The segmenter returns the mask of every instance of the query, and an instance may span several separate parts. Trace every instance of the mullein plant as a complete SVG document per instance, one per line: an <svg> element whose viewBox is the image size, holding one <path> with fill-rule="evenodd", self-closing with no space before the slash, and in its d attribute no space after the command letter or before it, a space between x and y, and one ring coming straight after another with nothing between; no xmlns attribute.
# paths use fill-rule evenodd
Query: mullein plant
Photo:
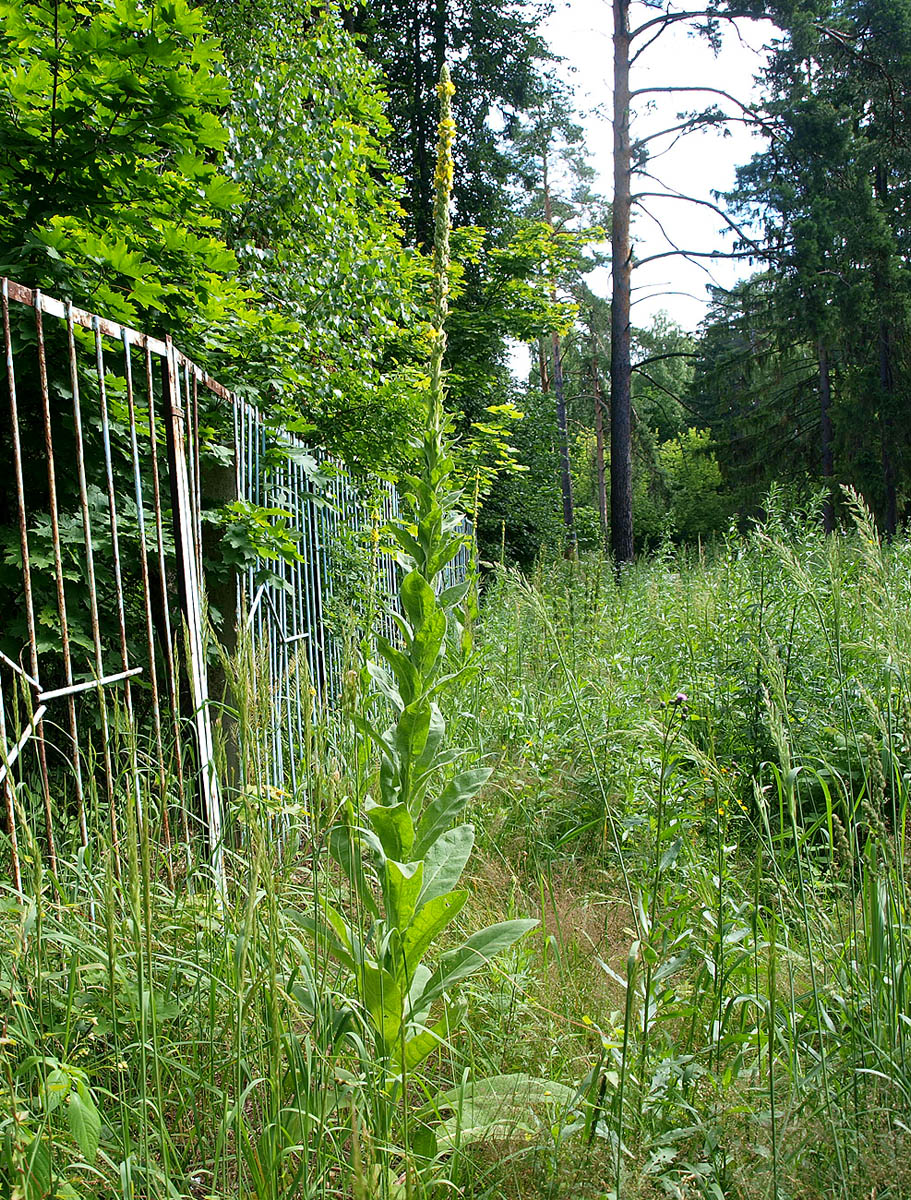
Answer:
<svg viewBox="0 0 911 1200"><path fill-rule="evenodd" d="M464 754L446 745L445 699L456 695L473 668L470 631L474 600L471 579L443 589L441 574L466 542L460 492L452 484L453 456L445 409L444 378L454 126L451 111L452 82L444 65L437 88L440 108L435 186L431 354L425 426L418 445L420 473L405 479L402 519L388 527L400 572L396 643L377 635L360 671L358 703L350 705L361 778L367 780L362 804L351 804L329 834L329 849L351 886L350 900L335 906L323 897L311 926L319 944L341 965L351 982L365 1039L365 1099L360 1113L352 1112L356 1190L372 1195L412 1195L425 1189L443 1155L453 1147L454 1111L466 1100L477 1109L476 1085L436 1096L414 1085L416 1069L435 1052L447 1047L464 1009L459 985L528 932L537 922L513 919L483 929L441 953L437 942L465 905L469 892L457 886L473 848L474 828L461 817L491 773L485 766L452 771ZM496 1087L483 1089L488 1112Z"/></svg>

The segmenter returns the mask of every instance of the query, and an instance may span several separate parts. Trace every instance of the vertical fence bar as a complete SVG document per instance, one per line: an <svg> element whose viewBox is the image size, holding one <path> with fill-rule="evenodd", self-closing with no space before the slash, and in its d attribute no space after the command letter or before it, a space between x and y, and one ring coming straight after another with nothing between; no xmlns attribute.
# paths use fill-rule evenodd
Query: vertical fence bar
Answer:
<svg viewBox="0 0 911 1200"><path fill-rule="evenodd" d="M72 305L68 301L66 309L67 332L76 452L76 462L86 559L86 579L90 601L90 612L96 679L100 681L104 675L104 670L89 502L85 464L84 441ZM101 727L102 748L115 874L120 880L119 826L117 816L106 699L100 682L97 689Z"/></svg>
<svg viewBox="0 0 911 1200"><path fill-rule="evenodd" d="M55 460L42 311L39 298L36 294L35 312L40 386L41 390L50 517L58 614L65 683L70 688L74 682L61 546ZM67 696L68 717L71 741L71 752L77 800L77 820L81 845L88 846L88 836L84 800L80 746L74 695Z"/></svg>
<svg viewBox="0 0 911 1200"><path fill-rule="evenodd" d="M15 808L14 784L8 769L9 753L2 688L0 688L0 760L0 765L7 769L2 783L3 793L10 845L10 865L14 888L18 898L22 900L23 896L18 844L17 823Z"/></svg>
<svg viewBox="0 0 911 1200"><path fill-rule="evenodd" d="M162 834L165 845L165 859L168 878L172 886L174 881L171 857L171 839L168 812L158 678L155 650L155 639L151 600L151 589L146 541L145 508L140 463L130 344L127 332L123 330L124 363L130 434L130 447L137 516L137 529L145 624L146 645L148 658L154 740L161 809Z"/></svg>
<svg viewBox="0 0 911 1200"><path fill-rule="evenodd" d="M8 386L17 506L23 574L23 581L31 674L36 682L39 678L37 643L27 525L27 518L15 373L9 313L8 280L4 278L2 288L3 325ZM52 871L56 875L56 858L53 834L49 783L43 729L39 721L35 730L38 746L39 769L41 776L49 860Z"/></svg>
<svg viewBox="0 0 911 1200"><path fill-rule="evenodd" d="M113 468L103 346L99 317L93 319L101 423L109 523L112 550L114 582L121 665L125 673L130 670L129 663L124 596ZM134 793L133 797L140 829L144 820L135 741L135 727L130 680L128 674L124 680L124 697L131 762L131 780Z"/></svg>
<svg viewBox="0 0 911 1200"><path fill-rule="evenodd" d="M273 468L269 430L255 409L205 375L167 341L161 342L3 281L3 315L25 616L31 674L8 658L6 663L29 683L29 724L22 735L7 730L9 707L0 691L3 803L9 831L14 884L21 891L20 815L10 763L33 737L40 766L49 859L56 871L55 833L40 699L66 697L80 842L88 845L87 784L75 690L95 688L101 723L100 735L115 871L120 878L120 821L113 756L117 752L103 684L123 681L130 773L141 829L148 829L142 803L145 776L139 773L138 737L148 735L156 763L168 876L173 880L162 687L168 691L184 838L190 855L190 796L183 767L181 692L184 668L178 660L170 607L173 573L168 529L173 531L177 585L186 628L185 655L199 772L199 796L217 888L225 894L221 794L215 769L205 653L200 412L200 384L232 404L235 494L253 505L283 508L299 533L300 557L277 560L273 579L258 586L259 566L251 561L238 574L235 601L238 617L248 603L247 630L252 640L257 702L252 718L251 766L260 785L295 791L301 786L309 712L339 695L343 652L338 637L327 629L328 613L338 587L332 548L346 526L361 537L398 516L398 496L391 484L382 486L369 506L345 472L323 455L331 475L323 488L315 484L301 454L307 449L293 436L287 437L288 451ZM30 465L24 462L9 307L11 297L35 308L52 557L64 687L40 693L34 563L30 553L29 511L33 485ZM92 636L90 650L94 679L81 686L73 610L67 596L69 552L64 541L57 461L61 443L50 395L45 315L65 318L71 389L76 475ZM371 611L378 629L395 639L395 564L384 541L372 548ZM97 382L99 424L83 422L75 324L94 334L95 373L88 395ZM97 549L94 480L87 479L87 454L101 437L111 554ZM148 661L151 713L148 717L130 680L130 621L140 619ZM104 336L122 343L128 441L115 441L120 410L108 402L115 394L104 352ZM144 350L148 407L148 469L139 428L132 347ZM122 508L130 493L135 499L139 558L123 557L128 543ZM163 508L158 452L162 426L167 444L172 513ZM105 658L115 654L113 639L102 640L103 619L116 621L122 672L105 675ZM445 582L455 582L467 568L465 548L446 569ZM162 407L157 415L152 356L162 358ZM146 499L151 485L154 537L147 522ZM143 596L133 604L128 589L137 576ZM309 689L303 687L302 664L306 663ZM7 737L20 738L10 750Z"/></svg>
<svg viewBox="0 0 911 1200"><path fill-rule="evenodd" d="M168 442L175 540L177 547L178 582L186 625L187 656L193 707L193 720L196 733L200 785L206 822L210 855L217 888L222 899L225 894L220 797L214 761L203 637L200 581L197 573L192 506L187 471L187 451L184 412L180 403L177 363L172 343L168 337L163 368L165 419Z"/></svg>
<svg viewBox="0 0 911 1200"><path fill-rule="evenodd" d="M188 799L186 790L179 705L179 693L174 640L167 583L167 571L158 451L158 432L151 351L146 347L145 360L149 421L149 440L151 459L158 577L161 608L161 622L163 629L162 647L168 692L180 808L181 824L188 867L190 859L190 837L188 811Z"/></svg>

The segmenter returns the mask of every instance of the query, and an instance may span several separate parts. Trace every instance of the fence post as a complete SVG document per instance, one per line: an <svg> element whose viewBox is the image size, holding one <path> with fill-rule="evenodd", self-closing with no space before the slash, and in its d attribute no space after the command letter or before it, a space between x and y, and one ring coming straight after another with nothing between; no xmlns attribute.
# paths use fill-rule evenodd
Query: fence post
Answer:
<svg viewBox="0 0 911 1200"><path fill-rule="evenodd" d="M218 892L223 896L225 889L222 838L222 819L219 784L215 768L204 641L202 587L198 566L197 529L189 484L186 443L186 415L181 405L175 349L169 336L166 340L167 351L162 363L163 396L177 571L178 593L185 624L187 661L197 747L200 785L207 828L208 844Z"/></svg>

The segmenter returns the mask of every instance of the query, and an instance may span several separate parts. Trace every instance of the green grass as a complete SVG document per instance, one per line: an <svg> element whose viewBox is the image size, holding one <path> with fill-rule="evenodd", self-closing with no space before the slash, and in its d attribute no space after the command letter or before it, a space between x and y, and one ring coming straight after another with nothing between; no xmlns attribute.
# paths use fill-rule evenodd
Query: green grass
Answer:
<svg viewBox="0 0 911 1200"><path fill-rule="evenodd" d="M482 665L450 707L453 740L495 769L472 812L478 844L465 876L473 895L450 938L511 917L538 917L540 926L466 986L468 1019L408 1081L411 1110L459 1082L519 1072L539 1082L516 1095L491 1137L440 1157L433 1184L422 1185L405 1170L407 1147L377 1144L384 1102L352 986L300 921L327 895L353 915L358 907L325 850L325 831L356 790L350 729L340 713L313 727L305 795L289 798L284 813L250 781L234 798L227 907L206 886L168 885L154 845L124 821L122 881L100 831L88 863L59 837L59 880L44 867L39 836L24 841L26 904L4 892L0 928L0 1196L258 1198L454 1195L469 1197L701 1197L891 1199L911 1197L911 952L906 833L911 744L911 544L881 548L862 513L855 532L827 540L779 521L704 555L670 553L637 564L618 581L607 562L545 563L530 581L504 572L489 581L478 630ZM241 714L255 706L242 667L235 680ZM402 1162L401 1180L376 1165Z"/></svg>

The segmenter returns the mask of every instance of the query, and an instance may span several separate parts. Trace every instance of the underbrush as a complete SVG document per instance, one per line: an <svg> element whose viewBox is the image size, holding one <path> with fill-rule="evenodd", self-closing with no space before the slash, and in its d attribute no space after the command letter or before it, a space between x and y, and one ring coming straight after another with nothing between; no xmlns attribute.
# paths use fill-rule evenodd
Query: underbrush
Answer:
<svg viewBox="0 0 911 1200"><path fill-rule="evenodd" d="M36 837L23 840L24 902L7 889L0 914L0 1195L25 1200L65 1197L246 1198L448 1196L508 1198L906 1198L911 1194L911 947L906 870L908 775L911 758L911 545L881 546L862 511L855 531L828 540L774 523L705 557L666 554L616 575L602 560L547 564L530 580L503 572L490 580L477 632L480 668L460 680L446 713L462 757L438 768L442 779L481 761L494 773L470 805L477 847L466 869L470 897L437 948L445 958L473 930L524 917L539 924L457 988L466 1016L437 1032L430 1052L390 1088L389 1068L378 1060L368 993L333 953L322 922L329 902L369 943L374 915L327 847L340 813L361 808L378 779L349 721L359 696L314 725L301 795L276 799L248 785L233 797L224 903L197 862L171 889L148 831L128 822L119 865L100 830L88 856L59 846L56 878ZM439 1135L428 1148L429 1105Z"/></svg>

